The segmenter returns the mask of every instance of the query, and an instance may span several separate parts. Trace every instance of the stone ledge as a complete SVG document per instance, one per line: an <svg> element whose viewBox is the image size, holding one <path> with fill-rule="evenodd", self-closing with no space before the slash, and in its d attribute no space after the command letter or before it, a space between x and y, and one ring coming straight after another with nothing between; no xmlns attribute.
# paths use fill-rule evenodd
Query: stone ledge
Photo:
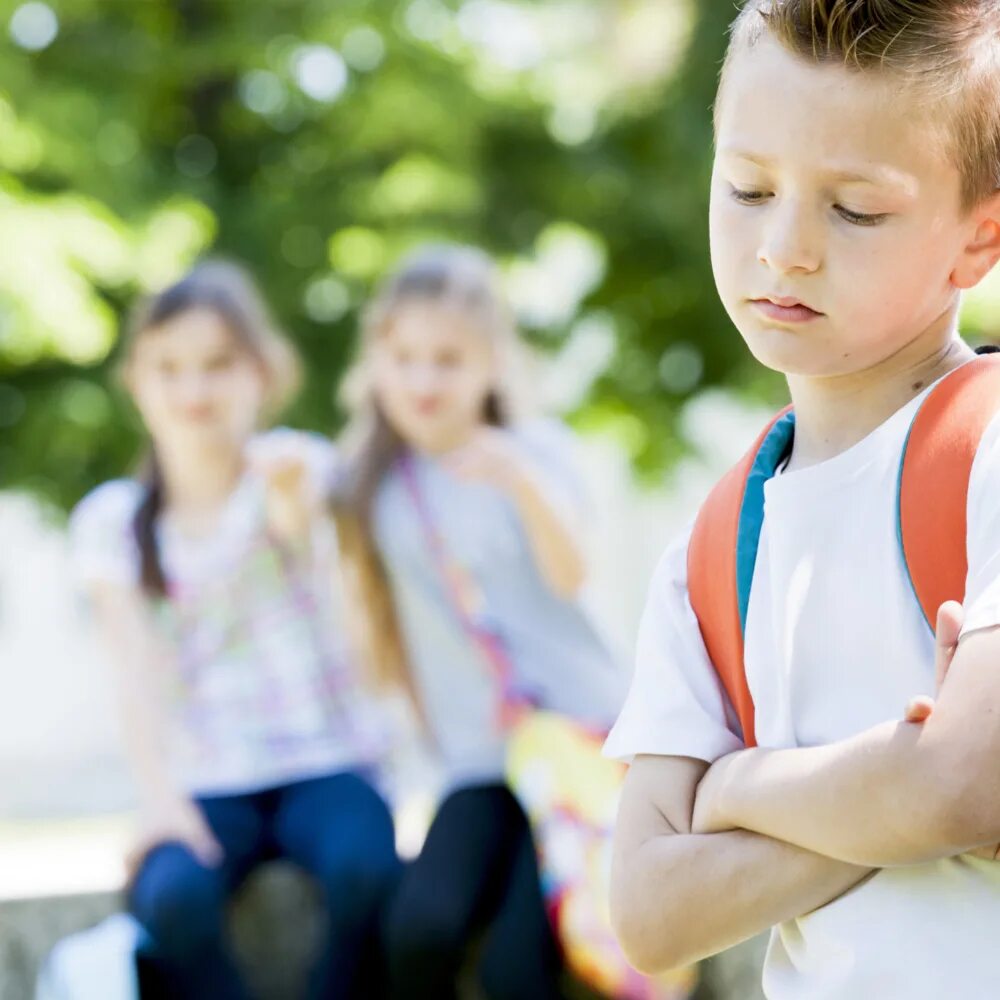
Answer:
<svg viewBox="0 0 1000 1000"><path fill-rule="evenodd" d="M311 956L321 939L323 917L315 891L308 878L289 865L274 862L254 874L234 902L231 926L235 951L260 1000L283 1000L300 995ZM71 933L86 929L122 908L120 892L96 892L83 894L0 901L0 1000L32 1000L39 965L57 941ZM760 969L766 940L763 936L703 964L702 981L693 1000L763 1000L760 984ZM466 995L472 1000L475 990L469 989Z"/></svg>
<svg viewBox="0 0 1000 1000"><path fill-rule="evenodd" d="M310 959L321 938L323 917L316 890L307 877L288 865L274 862L252 875L233 903L231 927L234 948L248 980L261 1000L283 1000L300 995ZM118 890L0 901L0 1000L31 1000L40 963L61 938L92 926L122 908L122 896Z"/></svg>

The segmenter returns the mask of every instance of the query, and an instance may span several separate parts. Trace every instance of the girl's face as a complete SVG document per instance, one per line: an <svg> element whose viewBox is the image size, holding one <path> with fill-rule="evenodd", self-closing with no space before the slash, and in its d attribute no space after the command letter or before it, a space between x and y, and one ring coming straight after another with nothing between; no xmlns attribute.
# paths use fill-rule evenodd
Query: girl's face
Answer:
<svg viewBox="0 0 1000 1000"><path fill-rule="evenodd" d="M442 451L458 445L481 422L485 398L496 383L497 369L495 353L487 337L472 327L459 311L431 301L415 301L400 308L374 346L372 369L375 393L385 416L397 433L409 444L426 451Z"/></svg>
<svg viewBox="0 0 1000 1000"><path fill-rule="evenodd" d="M126 372L128 384L141 415L155 443L162 447L239 449L254 430L264 400L265 382L259 362L239 342L215 311L197 307L138 334Z"/></svg>

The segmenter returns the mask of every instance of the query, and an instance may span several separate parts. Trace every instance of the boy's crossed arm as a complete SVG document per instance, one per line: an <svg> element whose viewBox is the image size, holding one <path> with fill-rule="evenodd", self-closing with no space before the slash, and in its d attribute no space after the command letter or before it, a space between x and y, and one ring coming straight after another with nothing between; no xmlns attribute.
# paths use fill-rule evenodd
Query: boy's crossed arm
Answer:
<svg viewBox="0 0 1000 1000"><path fill-rule="evenodd" d="M1000 670L994 685L988 672L1000 657L1000 629L965 640L948 694L932 711L918 702L907 707L907 719L935 721L934 741L920 745L920 753L938 754L939 742L951 737L954 744L926 775L924 755L911 759L922 732L918 725L890 724L829 747L782 751L748 750L727 756L710 767L702 761L677 757L637 757L626 778L615 836L611 908L616 931L633 964L650 974L718 952L782 921L797 918L834 900L883 865L910 863L957 854L978 843L993 845L1000 837L1000 823L993 829L999 800L992 782L977 782L973 774L947 773L974 738L970 718L994 729L987 739L1000 744ZM936 671L940 685L950 668L961 625L960 609L953 606L938 617ZM883 788L891 761L903 776L898 787ZM983 698L982 684L995 689L993 702ZM974 761L990 762L988 751L977 750ZM907 743L894 743L892 733L905 732ZM892 803L908 806L892 814ZM815 771L817 754L826 758Z"/></svg>
<svg viewBox="0 0 1000 1000"><path fill-rule="evenodd" d="M709 765L691 758L640 756L631 765L624 786L615 833L611 899L611 913L615 931L630 961L641 971L652 974L689 963L732 946L780 922L803 915L835 899L867 876L869 869L833 860L773 838L741 830L707 835L691 833L691 819L696 787Z"/></svg>
<svg viewBox="0 0 1000 1000"><path fill-rule="evenodd" d="M771 836L842 861L878 867L918 863L955 855L1000 840L1000 628L972 633L962 640L949 667L941 669L941 658L949 655L938 642L939 676L948 675L932 713L924 724L886 723L831 745L784 750L753 749L731 754L712 765L698 789L692 827L700 833L740 828ZM938 633L957 635L961 620L957 605L945 605L939 615Z"/></svg>

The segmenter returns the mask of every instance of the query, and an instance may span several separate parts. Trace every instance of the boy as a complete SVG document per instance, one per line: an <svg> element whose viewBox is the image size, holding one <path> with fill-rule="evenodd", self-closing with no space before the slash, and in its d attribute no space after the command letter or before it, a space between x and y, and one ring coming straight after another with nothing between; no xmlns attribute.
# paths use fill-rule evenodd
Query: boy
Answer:
<svg viewBox="0 0 1000 1000"><path fill-rule="evenodd" d="M993 0L748 0L734 25L716 108L716 146L710 217L714 276L728 313L758 361L786 375L797 417L788 464L765 485L766 504L745 629L746 673L756 708L757 748L744 750L687 597L686 536L668 550L656 572L640 632L633 689L607 745L610 755L632 760L616 830L611 914L629 957L647 973L687 963L775 925L763 975L769 998L1000 997L1000 865L991 860L1000 829L1000 420L990 423L976 456L968 494L968 577L964 609L946 605L938 619L937 669L948 674L935 705L893 722L908 696L934 691L935 642L910 587L895 535L895 489L904 439L919 402L933 384L973 356L956 331L961 292L979 283L1000 256L1000 5Z"/></svg>

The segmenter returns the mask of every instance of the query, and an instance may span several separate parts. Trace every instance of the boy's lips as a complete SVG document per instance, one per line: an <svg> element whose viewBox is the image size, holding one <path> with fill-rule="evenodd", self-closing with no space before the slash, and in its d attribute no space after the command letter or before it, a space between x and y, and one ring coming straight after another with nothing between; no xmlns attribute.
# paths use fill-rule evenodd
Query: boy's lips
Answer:
<svg viewBox="0 0 1000 1000"><path fill-rule="evenodd" d="M797 299L792 297L770 296L751 299L751 304L762 314L773 321L789 323L804 323L818 318L825 315Z"/></svg>

